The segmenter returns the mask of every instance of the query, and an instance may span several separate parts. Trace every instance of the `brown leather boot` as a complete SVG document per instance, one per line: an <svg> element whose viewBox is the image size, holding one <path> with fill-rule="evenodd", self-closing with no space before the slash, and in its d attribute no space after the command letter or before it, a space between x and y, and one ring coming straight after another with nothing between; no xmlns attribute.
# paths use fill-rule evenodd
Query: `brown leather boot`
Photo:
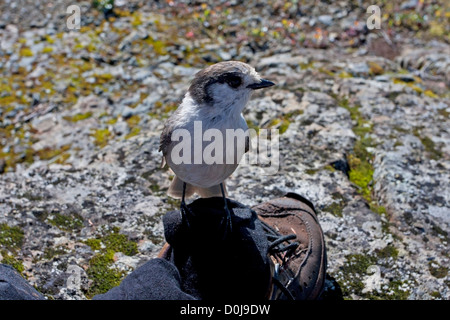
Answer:
<svg viewBox="0 0 450 320"><path fill-rule="evenodd" d="M269 295L269 299L274 300L284 299L305 300L312 300L320 298L325 283L327 259L323 234L312 203L298 194L289 193L283 197L268 201L252 208L264 225L270 242L268 252L272 262L272 289Z"/></svg>

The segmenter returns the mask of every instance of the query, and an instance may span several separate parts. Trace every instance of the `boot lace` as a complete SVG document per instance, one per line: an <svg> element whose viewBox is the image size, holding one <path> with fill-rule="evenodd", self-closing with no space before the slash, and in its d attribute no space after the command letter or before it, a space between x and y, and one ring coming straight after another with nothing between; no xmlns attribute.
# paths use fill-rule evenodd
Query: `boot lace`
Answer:
<svg viewBox="0 0 450 320"><path fill-rule="evenodd" d="M265 223L261 221L269 242L268 251L269 254L276 257L278 261L281 261L281 264L276 262L274 268L274 272L272 280L275 286L273 292L276 292L278 288L289 300L296 300L288 288L293 279L289 279L284 285L280 279L280 269L287 264L289 260L293 257L295 252L299 246L299 242L291 240L297 239L295 234L282 235L273 228Z"/></svg>

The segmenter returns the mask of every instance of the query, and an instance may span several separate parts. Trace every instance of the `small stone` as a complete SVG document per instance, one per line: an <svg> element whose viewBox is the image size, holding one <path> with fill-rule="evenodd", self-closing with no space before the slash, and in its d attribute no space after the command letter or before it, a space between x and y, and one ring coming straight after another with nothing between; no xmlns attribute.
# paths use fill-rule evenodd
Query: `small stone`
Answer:
<svg viewBox="0 0 450 320"><path fill-rule="evenodd" d="M320 15L322 16L318 16L317 20L321 23L327 26L330 26L333 22L333 17L330 15Z"/></svg>

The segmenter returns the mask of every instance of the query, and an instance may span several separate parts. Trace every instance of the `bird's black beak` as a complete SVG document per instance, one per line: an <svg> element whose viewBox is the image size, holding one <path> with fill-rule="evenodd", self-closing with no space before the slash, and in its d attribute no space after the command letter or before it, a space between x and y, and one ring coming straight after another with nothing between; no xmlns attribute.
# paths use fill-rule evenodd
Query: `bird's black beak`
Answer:
<svg viewBox="0 0 450 320"><path fill-rule="evenodd" d="M262 81L248 85L247 88L249 88L253 90L269 87L274 85L276 84L268 80L262 79L260 80Z"/></svg>

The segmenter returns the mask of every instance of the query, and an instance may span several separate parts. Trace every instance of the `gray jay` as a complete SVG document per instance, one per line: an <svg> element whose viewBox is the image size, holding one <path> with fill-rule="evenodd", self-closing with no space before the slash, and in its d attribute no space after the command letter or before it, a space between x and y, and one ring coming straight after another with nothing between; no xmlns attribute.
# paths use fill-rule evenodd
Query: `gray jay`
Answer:
<svg viewBox="0 0 450 320"><path fill-rule="evenodd" d="M227 197L224 182L236 169L242 156L248 149L248 139L244 146L219 139L226 138L228 129L247 131L248 127L242 113L254 90L274 86L273 82L261 78L254 68L245 63L236 61L227 61L214 64L198 72L193 79L189 88L177 110L167 120L161 135L159 151L163 154L163 166L167 163L175 174L168 190L168 195L177 198L191 197L195 193L204 198L218 196ZM218 161L212 161L205 158L205 152ZM230 153L234 156L229 157Z"/></svg>

